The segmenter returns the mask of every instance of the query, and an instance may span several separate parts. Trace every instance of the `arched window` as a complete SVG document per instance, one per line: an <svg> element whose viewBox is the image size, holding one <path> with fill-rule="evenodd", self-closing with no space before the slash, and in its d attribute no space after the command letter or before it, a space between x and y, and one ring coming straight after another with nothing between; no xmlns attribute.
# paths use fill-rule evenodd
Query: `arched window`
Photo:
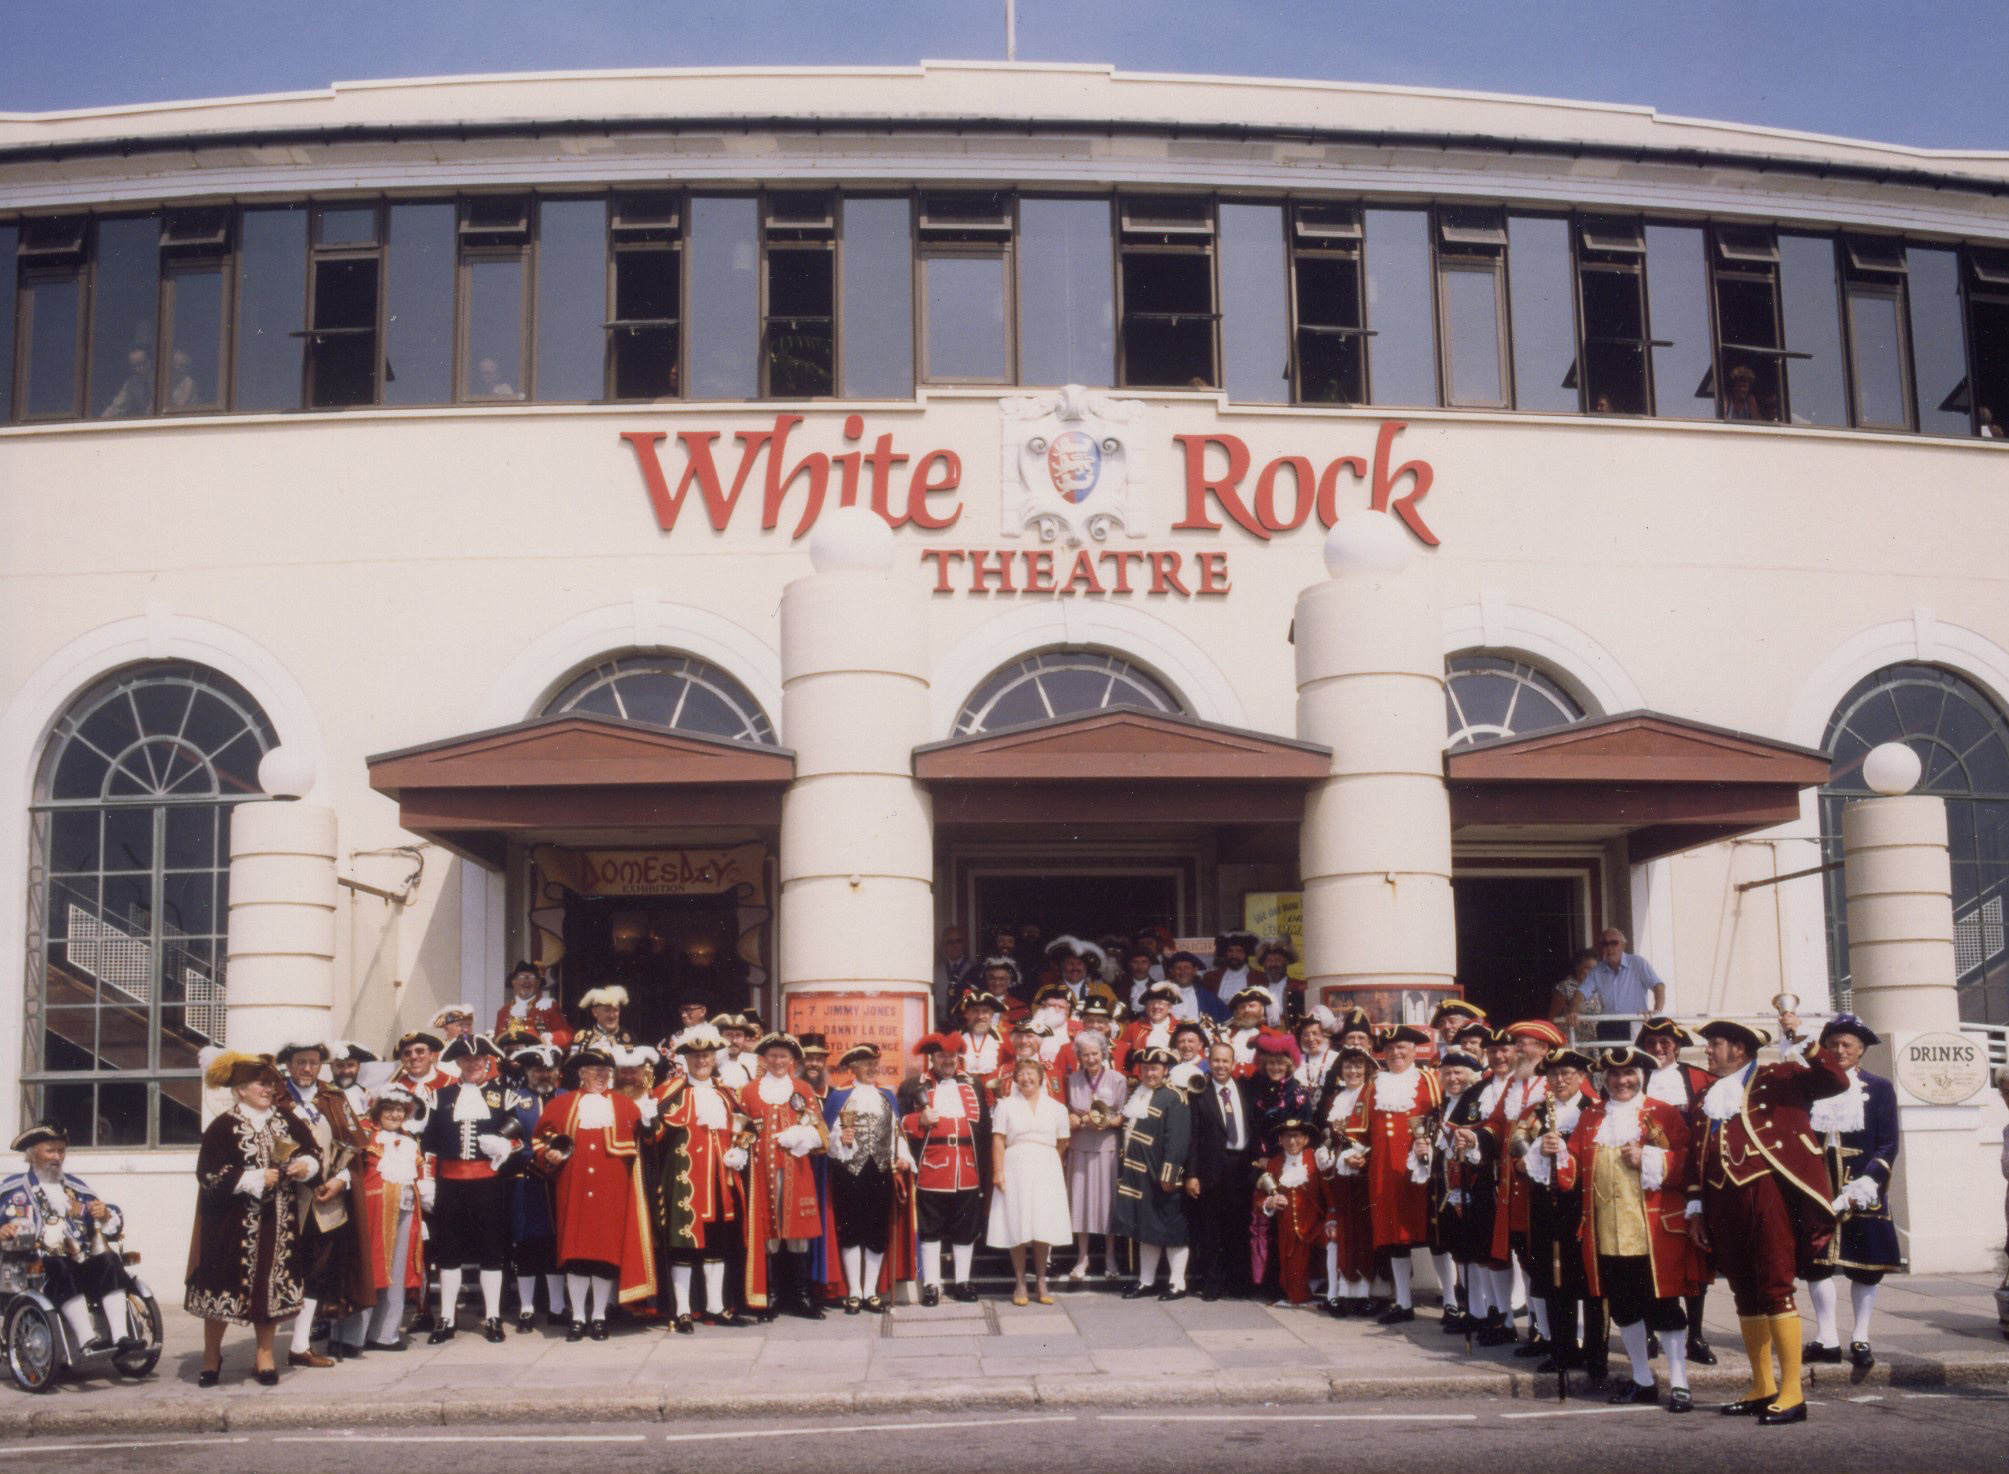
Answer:
<svg viewBox="0 0 2009 1474"><path fill-rule="evenodd" d="M1183 714L1184 702L1157 677L1117 655L1090 649L1057 649L1028 656L1004 666L981 682L963 707L953 728L954 735L965 735L1116 707Z"/></svg>
<svg viewBox="0 0 2009 1474"><path fill-rule="evenodd" d="M776 745L773 725L754 697L741 683L716 666L696 657L674 652L632 653L597 665L574 676L546 705L546 716L577 710L720 738Z"/></svg>
<svg viewBox="0 0 2009 1474"><path fill-rule="evenodd" d="M1924 772L1916 791L1941 797L1947 808L1957 967L1962 1017L1972 1022L2009 1023L2009 950L2005 950L2005 895L2009 895L2009 720L1987 695L1957 674L1928 665L1900 664L1879 670L1861 680L1837 706L1822 744L1833 757L1832 779L1821 795L1821 829L1826 860L1842 860L1842 809L1849 800L1871 794L1861 775L1862 760L1871 749L1886 742L1903 741L1920 756ZM1826 873L1830 974L1837 1007L1849 1007L1851 988L1843 873L1838 869Z"/></svg>
<svg viewBox="0 0 2009 1474"><path fill-rule="evenodd" d="M268 719L242 687L213 671L184 663L128 668L87 692L57 723L42 763L31 813L30 943L27 1033L29 1110L63 1123L80 1147L193 1144L201 1132L198 1050L225 1037L224 973L231 808L259 795L256 768L277 739Z"/></svg>
<svg viewBox="0 0 2009 1474"><path fill-rule="evenodd" d="M1554 680L1532 666L1498 656L1476 653L1453 656L1447 663L1446 690L1448 747L1455 748L1501 737L1527 735L1583 721L1586 710Z"/></svg>

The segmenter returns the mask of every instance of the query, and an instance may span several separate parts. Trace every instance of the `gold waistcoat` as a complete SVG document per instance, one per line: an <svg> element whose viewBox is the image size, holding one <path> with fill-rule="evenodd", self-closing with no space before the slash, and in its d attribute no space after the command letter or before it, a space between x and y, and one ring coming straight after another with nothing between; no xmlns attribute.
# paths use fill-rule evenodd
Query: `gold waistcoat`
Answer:
<svg viewBox="0 0 2009 1474"><path fill-rule="evenodd" d="M1592 1188L1595 1200L1597 1253L1608 1257L1645 1256L1651 1253L1640 1172L1627 1166L1616 1148L1600 1147L1594 1151Z"/></svg>

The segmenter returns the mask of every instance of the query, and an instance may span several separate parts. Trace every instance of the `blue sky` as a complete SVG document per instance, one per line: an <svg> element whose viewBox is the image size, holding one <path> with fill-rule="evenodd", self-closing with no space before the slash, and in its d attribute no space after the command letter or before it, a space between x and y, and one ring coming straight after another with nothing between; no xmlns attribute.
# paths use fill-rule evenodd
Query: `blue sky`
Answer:
<svg viewBox="0 0 2009 1474"><path fill-rule="evenodd" d="M1019 59L1112 63L1124 69L1288 76L1525 93L1654 106L1662 111L1940 147L2009 149L2009 9L1995 0L1602 0L1240 0L1019 0ZM316 87L335 80L451 73L629 66L892 63L1002 56L1004 0L72 0L58 6L15 0L7 47L0 51L0 111L24 111Z"/></svg>

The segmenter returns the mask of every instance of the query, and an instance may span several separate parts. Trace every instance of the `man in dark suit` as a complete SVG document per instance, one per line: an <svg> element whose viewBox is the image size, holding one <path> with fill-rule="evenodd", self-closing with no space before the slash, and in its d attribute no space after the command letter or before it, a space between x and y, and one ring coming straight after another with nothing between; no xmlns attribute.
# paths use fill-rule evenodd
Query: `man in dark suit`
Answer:
<svg viewBox="0 0 2009 1474"><path fill-rule="evenodd" d="M1186 1169L1185 1189L1190 1201L1201 1299L1215 1302L1225 1293L1240 1297L1248 1292L1251 1266L1248 1250L1257 1126L1245 1089L1235 1074L1234 1045L1220 1041L1209 1049L1207 1079L1195 1082L1189 1093L1192 1109L1192 1134Z"/></svg>

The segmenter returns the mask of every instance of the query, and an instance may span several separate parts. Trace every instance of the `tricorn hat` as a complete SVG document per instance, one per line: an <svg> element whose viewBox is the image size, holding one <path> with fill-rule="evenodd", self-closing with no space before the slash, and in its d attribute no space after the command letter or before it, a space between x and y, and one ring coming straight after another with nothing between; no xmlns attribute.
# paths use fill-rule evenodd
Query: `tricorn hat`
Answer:
<svg viewBox="0 0 2009 1474"><path fill-rule="evenodd" d="M772 1048L784 1048L790 1051L800 1063L804 1057L804 1049L802 1043L794 1036L782 1031L772 1031L763 1036L753 1047L753 1053L764 1054Z"/></svg>
<svg viewBox="0 0 2009 1474"><path fill-rule="evenodd" d="M1245 1003L1257 1003L1267 1009L1273 1001L1270 994L1266 989L1258 987L1246 987L1239 990L1227 1000L1231 1013Z"/></svg>
<svg viewBox="0 0 2009 1474"><path fill-rule="evenodd" d="M1552 1049L1565 1048L1569 1041L1554 1024L1546 1020L1521 1020L1506 1026L1505 1032L1511 1039L1535 1039Z"/></svg>
<svg viewBox="0 0 2009 1474"><path fill-rule="evenodd" d="M717 1029L708 1024L701 1024L684 1031L675 1041L674 1048L678 1054L714 1052L725 1048L725 1041Z"/></svg>
<svg viewBox="0 0 2009 1474"><path fill-rule="evenodd" d="M1599 1056L1598 1067L1605 1071L1629 1069L1651 1074L1658 1066L1652 1055L1635 1046L1628 1045L1607 1049Z"/></svg>
<svg viewBox="0 0 2009 1474"><path fill-rule="evenodd" d="M878 1047L870 1043L861 1043L850 1048L839 1057L838 1064L839 1069L850 1069L857 1063L867 1060L877 1061L882 1057Z"/></svg>
<svg viewBox="0 0 2009 1474"><path fill-rule="evenodd" d="M581 995L578 1001L578 1006L588 1010L600 1006L626 1007L630 1000L626 989L619 985L605 985L589 990Z"/></svg>
<svg viewBox="0 0 2009 1474"><path fill-rule="evenodd" d="M1634 1042L1642 1044L1650 1038L1660 1037L1672 1038L1680 1046L1690 1046L1699 1042L1697 1036L1670 1017L1663 1015L1655 1015L1646 1019L1638 1031Z"/></svg>
<svg viewBox="0 0 2009 1474"><path fill-rule="evenodd" d="M445 1041L436 1033L429 1029L411 1030L398 1038L394 1052L401 1056L405 1049L415 1044L422 1044L436 1052L442 1049Z"/></svg>
<svg viewBox="0 0 2009 1474"><path fill-rule="evenodd" d="M1445 1000L1437 1006L1431 1017L1430 1023L1433 1028L1438 1026L1448 1018L1469 1018L1475 1020L1483 1020L1487 1017L1484 1010L1462 998Z"/></svg>
<svg viewBox="0 0 2009 1474"><path fill-rule="evenodd" d="M59 1124L51 1121L41 1121L30 1126L21 1132L13 1141L10 1149L15 1152L24 1153L36 1146L49 1142L60 1142L67 1145L69 1138L67 1130Z"/></svg>
<svg viewBox="0 0 2009 1474"><path fill-rule="evenodd" d="M1399 1042L1405 1042L1418 1046L1427 1045L1430 1041L1430 1035L1423 1029L1411 1024L1404 1023L1392 1027L1385 1031L1382 1041L1384 1045Z"/></svg>
<svg viewBox="0 0 2009 1474"><path fill-rule="evenodd" d="M1569 1047L1552 1048L1545 1057L1541 1068L1549 1073L1561 1068L1574 1068L1587 1074L1597 1067L1595 1062L1581 1050Z"/></svg>
<svg viewBox="0 0 2009 1474"><path fill-rule="evenodd" d="M830 1052L826 1035L820 1032L811 1032L805 1031L797 1037L801 1051L805 1057L827 1057Z"/></svg>
<svg viewBox="0 0 2009 1474"><path fill-rule="evenodd" d="M1704 1023L1697 1032L1705 1040L1723 1038L1743 1045L1753 1057L1766 1045L1771 1044L1773 1036L1768 1030L1733 1019L1715 1018Z"/></svg>

